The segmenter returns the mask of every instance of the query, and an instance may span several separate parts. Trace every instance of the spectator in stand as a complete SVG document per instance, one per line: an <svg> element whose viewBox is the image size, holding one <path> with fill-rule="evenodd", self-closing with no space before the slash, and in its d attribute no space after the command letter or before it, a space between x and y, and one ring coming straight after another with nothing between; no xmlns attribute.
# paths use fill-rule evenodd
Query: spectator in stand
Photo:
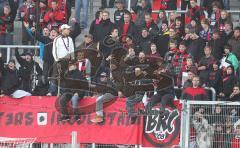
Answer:
<svg viewBox="0 0 240 148"><path fill-rule="evenodd" d="M176 37L177 35L179 38L183 36L184 34L184 23L183 25L182 20L180 16L176 18L175 21L175 25L174 25Z"/></svg>
<svg viewBox="0 0 240 148"><path fill-rule="evenodd" d="M206 10L208 14L211 14L212 10L212 3L216 1L219 2L219 3L222 9L223 7L224 9L223 0L201 0L201 6L204 7L205 11Z"/></svg>
<svg viewBox="0 0 240 148"><path fill-rule="evenodd" d="M221 10L221 14L219 19L216 23L215 26L220 33L221 34L222 34L225 28L225 23L229 21L231 21L231 17L230 16L226 10Z"/></svg>
<svg viewBox="0 0 240 148"><path fill-rule="evenodd" d="M57 64L53 68L52 77L63 77L65 72L64 69L67 69L68 64L67 64L69 60L73 60L74 58L74 44L72 39L70 36L70 26L66 24L64 24L60 27L61 33L61 35L60 35L54 39L53 43L52 54L54 58L54 60ZM56 93L57 87L56 89L56 85L54 85L54 81L53 81L50 83L49 92L47 95L47 96L51 96Z"/></svg>
<svg viewBox="0 0 240 148"><path fill-rule="evenodd" d="M101 43L100 41L99 49L102 53L105 59L106 60L108 60L106 61L110 60L112 51L113 51L114 47L117 47L121 45L120 40L119 42L118 30L117 28L113 28L110 32L112 34L105 36L107 37L103 37L105 38ZM108 46L108 41L111 41L115 43L113 46Z"/></svg>
<svg viewBox="0 0 240 148"><path fill-rule="evenodd" d="M48 85L48 78L50 70L50 68L53 64L54 63L54 59L52 53L53 41L58 35L58 30L54 28L50 31L50 35L49 36L45 35L44 37L44 33L42 36L37 30L36 32L35 28L30 29L28 23L24 22L26 28L27 28L32 31L31 32L32 36L34 37L40 42L44 44L43 62L43 85L44 83L47 87Z"/></svg>
<svg viewBox="0 0 240 148"><path fill-rule="evenodd" d="M25 28L30 35L31 37L35 39L33 36L33 31L34 33L36 28L34 27L30 28L28 23L27 22L23 22L25 27ZM50 31L46 25L44 28L43 26L41 32L43 36L49 36L50 32ZM44 46L46 46L41 42L38 43L40 47L40 58L43 59L44 50Z"/></svg>
<svg viewBox="0 0 240 148"><path fill-rule="evenodd" d="M199 35L205 42L209 42L212 38L212 29L210 28L209 21L207 19L203 19L202 21L201 19L201 23L202 29L199 33Z"/></svg>
<svg viewBox="0 0 240 148"><path fill-rule="evenodd" d="M96 123L100 123L104 121L103 106L103 104L117 98L117 94L113 94L110 92L106 92L103 94L98 94L96 100L96 115L91 121L91 122ZM112 82L112 81L108 79L107 75L104 71L102 74L101 72L100 79L100 84L107 85L107 86L111 86L112 88L116 88L116 84Z"/></svg>
<svg viewBox="0 0 240 148"><path fill-rule="evenodd" d="M78 23L80 23L80 27L83 28L87 28L88 24L88 14L89 0L75 0L75 17ZM83 13L84 14L80 15L81 9L82 6L82 9ZM82 17L82 19L80 19L80 16L83 16Z"/></svg>
<svg viewBox="0 0 240 148"><path fill-rule="evenodd" d="M102 19L102 11L97 11L95 15L95 20L93 20L90 26L89 30L89 34L93 35L93 37L93 41L96 42L97 42L96 36L94 36L95 35L97 34L98 29L100 25L100 23Z"/></svg>
<svg viewBox="0 0 240 148"><path fill-rule="evenodd" d="M186 79L183 84L183 89L187 88L188 87L192 87L193 84L192 83L193 77L197 75L196 74L194 71L187 71L187 75Z"/></svg>
<svg viewBox="0 0 240 148"><path fill-rule="evenodd" d="M18 16L22 22L28 22L30 27L33 27L36 23L36 10L35 12L36 7L34 1L32 0L26 0L23 4L19 9ZM34 41L29 34L28 34L26 29L24 29L24 24L22 24L22 44L25 45L33 45L33 41Z"/></svg>
<svg viewBox="0 0 240 148"><path fill-rule="evenodd" d="M207 100L209 99L207 93L204 89L204 88L201 87L200 82L200 78L198 76L194 76L192 80L192 85L193 83L192 87L188 87L183 90L181 99L188 100L197 100L202 101Z"/></svg>
<svg viewBox="0 0 240 148"><path fill-rule="evenodd" d="M198 64L198 68L199 76L201 80L202 84L206 84L209 77L209 72L210 74L211 67L215 60L213 56L211 55L211 51L212 51L211 47L207 46L205 46L204 51L204 55L205 53L204 57L201 58Z"/></svg>
<svg viewBox="0 0 240 148"><path fill-rule="evenodd" d="M240 87L236 85L233 87L233 90L231 94L227 100L228 101L240 101Z"/></svg>
<svg viewBox="0 0 240 148"><path fill-rule="evenodd" d="M7 95L5 96L10 96L11 94L17 90L20 84L19 81L18 70L16 69L15 60L10 60L7 65L3 70L2 73L1 90L1 95L0 95L1 97Z"/></svg>
<svg viewBox="0 0 240 148"><path fill-rule="evenodd" d="M76 54L76 58L77 62L76 65L77 63L77 69L82 72L82 73L86 80L91 81L91 63L87 57L86 57L84 52L83 50L79 50Z"/></svg>
<svg viewBox="0 0 240 148"><path fill-rule="evenodd" d="M160 0L160 8L158 9L163 10L177 10L177 0Z"/></svg>
<svg viewBox="0 0 240 148"><path fill-rule="evenodd" d="M224 23L226 24L225 25L223 34L221 34L221 37L225 39L225 44L227 44L228 40L231 39L234 33L233 30L233 26L232 22L228 21Z"/></svg>
<svg viewBox="0 0 240 148"><path fill-rule="evenodd" d="M48 0L40 0L40 1L39 5L40 9L39 19L40 27L42 27L46 26L46 23L44 21L44 17L48 10Z"/></svg>
<svg viewBox="0 0 240 148"><path fill-rule="evenodd" d="M162 26L162 22L167 22L167 18L166 13L164 10L160 10L158 14L158 16L156 22L157 25L159 29L159 31Z"/></svg>
<svg viewBox="0 0 240 148"><path fill-rule="evenodd" d="M14 26L14 20L16 16L16 11L12 10L11 9L9 5L5 4L0 4L3 6L0 6L0 45L12 45L13 43L13 33L14 29L13 24ZM0 49L1 53L3 55L3 59L5 62L7 55L7 50L5 49ZM15 9L17 9L16 7Z"/></svg>
<svg viewBox="0 0 240 148"><path fill-rule="evenodd" d="M114 1L116 0L109 0L109 5L107 5L107 0L101 0L101 5L100 9L111 8L115 7L114 6Z"/></svg>
<svg viewBox="0 0 240 148"><path fill-rule="evenodd" d="M99 25L97 29L96 28L96 32L92 32L95 34L91 34L95 37L95 40L96 42L103 41L107 35L109 35L115 26L114 25L111 21L109 17L109 12L107 11L103 11L102 14L102 20L101 20Z"/></svg>
<svg viewBox="0 0 240 148"><path fill-rule="evenodd" d="M209 75L206 85L208 87L213 87L218 95L220 92L219 93L219 88L222 77L222 72L219 68L220 64L219 62L215 61L212 65L211 69L209 73Z"/></svg>
<svg viewBox="0 0 240 148"><path fill-rule="evenodd" d="M169 40L170 36L169 38L170 32L169 33L168 23L166 22L162 22L162 26L160 30L159 36L155 37L153 42L157 45L158 51L158 53L162 56L164 56L168 50L169 46L168 48L169 44Z"/></svg>
<svg viewBox="0 0 240 148"><path fill-rule="evenodd" d="M193 58L192 57L188 57L186 61L186 65L182 67L177 77L177 86L183 86L185 78L183 80L183 76L187 76L188 71L190 71L196 74L198 71L197 67L195 66L193 62Z"/></svg>
<svg viewBox="0 0 240 148"><path fill-rule="evenodd" d="M116 26L118 26L123 23L124 19L124 16L125 12L129 12L129 11L125 9L125 0L116 0L115 3L117 10L115 10L114 15L114 22Z"/></svg>
<svg viewBox="0 0 240 148"><path fill-rule="evenodd" d="M122 45L126 48L129 49L129 48L133 48L137 50L135 50L138 54L139 50L139 47L138 49L133 41L133 37L131 36L127 36L126 39L126 43Z"/></svg>
<svg viewBox="0 0 240 148"><path fill-rule="evenodd" d="M151 41L152 39L147 28L143 28L141 32L141 34L139 42L139 50L145 53L147 53L147 51L150 47Z"/></svg>
<svg viewBox="0 0 240 148"><path fill-rule="evenodd" d="M136 21L135 23L138 28L138 30L141 30L141 28L143 25L144 21L144 17L146 13L147 13L151 14L152 12L151 3L147 0L140 0L140 2L139 4L137 0L135 4L133 8L132 6L132 9L137 16L136 17Z"/></svg>
<svg viewBox="0 0 240 148"><path fill-rule="evenodd" d="M157 24L156 24L152 18L150 13L146 13L144 16L144 21L142 27L143 28L147 28L151 37L152 35L153 37L157 35L159 31Z"/></svg>
<svg viewBox="0 0 240 148"><path fill-rule="evenodd" d="M169 38L167 42L168 44L170 40L175 40L177 44L178 47L180 45L178 44L182 41L181 36L179 36L178 32L177 34L178 29L170 28L169 29ZM163 45L161 46L166 46L166 47L169 45ZM165 44L167 43L162 42Z"/></svg>
<svg viewBox="0 0 240 148"><path fill-rule="evenodd" d="M186 42L181 42L179 46L179 50L178 51L174 56L172 61L172 65L173 69L174 78L176 81L177 76L182 68L182 67L186 66L186 60L189 56L189 55L186 50L187 49L185 43Z"/></svg>
<svg viewBox="0 0 240 148"><path fill-rule="evenodd" d="M138 60L137 59L135 49L130 47L129 49L128 47L128 52L126 56L124 58L124 63L128 65L133 65L131 64L136 63L134 62Z"/></svg>
<svg viewBox="0 0 240 148"><path fill-rule="evenodd" d="M220 91L219 96L220 98L218 99L223 100L225 101L228 98L230 97L232 91L234 86L235 86L236 80L234 72L234 67L232 66L228 66L226 70L226 75L224 76L223 77L220 87Z"/></svg>
<svg viewBox="0 0 240 148"><path fill-rule="evenodd" d="M145 53L144 52L140 52L138 55L138 58L134 61L133 62L135 63L129 63L129 65L134 65L132 66L141 65L149 65L149 60L147 58Z"/></svg>
<svg viewBox="0 0 240 148"><path fill-rule="evenodd" d="M227 44L224 48L224 52L225 54L221 61L222 61L221 68L223 68L223 71L227 66L232 65L234 68L235 73L238 69L239 65L238 60L236 56L236 55L231 52L232 51L232 47L228 45Z"/></svg>
<svg viewBox="0 0 240 148"><path fill-rule="evenodd" d="M213 33L213 37L211 41L210 40L209 45L212 49L212 55L213 55L215 59L219 61L222 57L224 52L222 51L224 51L225 41L220 35L218 31L214 31Z"/></svg>
<svg viewBox="0 0 240 148"><path fill-rule="evenodd" d="M127 92L123 95L128 96L126 104L126 108L128 112L128 116L131 117L131 123L134 124L137 118L137 114L134 110L134 105L142 101L144 95L144 91L142 92L136 93L138 94L133 93L134 88L138 86L139 85L143 84L145 79L146 79L146 75L144 71L139 67L135 67L134 71L135 72L130 74L126 77L131 77L131 79L128 83L128 86L126 86ZM133 90L132 90L128 87L131 85Z"/></svg>
<svg viewBox="0 0 240 148"><path fill-rule="evenodd" d="M204 51L205 43L203 39L198 36L195 32L192 32L190 35L190 40L186 43L190 44L186 47L188 48L188 52L192 57L193 55L194 61L194 63L197 63L204 54L203 55Z"/></svg>
<svg viewBox="0 0 240 148"><path fill-rule="evenodd" d="M169 17L169 22L167 19L167 23L168 21L169 23L168 27L170 28L174 28L175 22L176 17L177 19L177 13L175 12L170 12Z"/></svg>
<svg viewBox="0 0 240 148"><path fill-rule="evenodd" d="M49 28L51 29L53 27L58 27L63 24L66 23L66 14L63 10L59 9L58 4L59 3L55 0L53 0L51 3L51 7L45 15L44 17L44 21L48 27Z"/></svg>
<svg viewBox="0 0 240 148"><path fill-rule="evenodd" d="M95 49L96 50L97 49L97 45L93 40L93 36L90 34L88 34L84 36L84 41L79 45L81 46L77 47L77 50L86 49Z"/></svg>
<svg viewBox="0 0 240 148"><path fill-rule="evenodd" d="M63 59L74 59L73 52L74 54L74 44L72 38L70 36L70 26L66 24L64 24L60 27L61 31L61 35L54 39L53 44L53 51L52 53L55 61L59 61Z"/></svg>
<svg viewBox="0 0 240 148"><path fill-rule="evenodd" d="M58 9L65 13L65 21L67 24L71 15L71 11L72 3L74 3L70 0L57 0L57 7L58 7ZM56 1L56 0L48 0L48 5L51 10L52 6L52 2L55 1Z"/></svg>
<svg viewBox="0 0 240 148"><path fill-rule="evenodd" d="M228 40L228 44L232 47L232 53L234 53L238 58L239 60L240 58L240 27L236 27L234 30L234 33L231 39Z"/></svg>
<svg viewBox="0 0 240 148"><path fill-rule="evenodd" d="M178 53L177 45L177 41L175 40L170 40L169 43L169 49L167 53L166 53L164 57L164 61L167 63L166 68L167 69L171 68L171 64L173 57L174 56L177 51Z"/></svg>
<svg viewBox="0 0 240 148"><path fill-rule="evenodd" d="M151 43L150 47L150 51L148 51L148 54L149 62L155 63L158 58L161 58L160 54L157 52L157 48L155 43Z"/></svg>
<svg viewBox="0 0 240 148"><path fill-rule="evenodd" d="M136 43L138 42L139 38L139 37L135 24L132 20L131 13L127 11L125 11L123 17L123 21L119 22L118 26L119 28L119 34L121 38L121 42L124 43L126 43L126 37L129 36L133 37L133 41Z"/></svg>
<svg viewBox="0 0 240 148"><path fill-rule="evenodd" d="M32 56L31 53L26 53L24 58L20 56L18 49L17 47L15 51L15 56L17 60L17 61L20 65L19 70L19 78L21 78L21 84L20 88L25 91L30 92L32 92L33 86L34 84L32 83L36 83L34 79L34 77L36 77L40 78L41 75L42 77L42 70L38 63L35 61L34 61Z"/></svg>
<svg viewBox="0 0 240 148"><path fill-rule="evenodd" d="M71 116L69 115L67 105L70 100L71 100L72 103L73 113L74 114L73 121L77 121L80 119L78 107L78 101L84 97L84 93L82 92L75 92L71 90L64 90L63 94L61 95L59 100L62 117L58 120L62 121L66 121L71 119ZM72 62L70 62L68 66L68 70L65 76L68 78L78 80L86 80L83 73L77 69L76 63Z"/></svg>
<svg viewBox="0 0 240 148"><path fill-rule="evenodd" d="M215 27L216 23L219 21L221 14L221 6L219 2L218 1L214 1L212 4L212 12L213 13L209 14L210 21L210 25L211 27Z"/></svg>
<svg viewBox="0 0 240 148"><path fill-rule="evenodd" d="M196 20L197 23L199 23L204 17L202 10L197 4L196 0L189 0L190 2L190 7L187 12L186 14L185 23L185 24L189 24L190 23L192 19Z"/></svg>
<svg viewBox="0 0 240 148"><path fill-rule="evenodd" d="M188 23L186 26L189 30L191 32L196 32L196 34L199 34L201 26L200 28L200 25L195 21L197 20L192 19L189 25ZM185 31L185 33L186 33L186 32Z"/></svg>

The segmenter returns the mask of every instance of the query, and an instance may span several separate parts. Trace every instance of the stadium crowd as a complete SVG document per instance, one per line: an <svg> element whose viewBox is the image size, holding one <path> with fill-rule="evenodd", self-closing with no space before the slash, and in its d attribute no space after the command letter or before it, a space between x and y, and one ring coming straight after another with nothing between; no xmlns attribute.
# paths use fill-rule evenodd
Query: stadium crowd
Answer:
<svg viewBox="0 0 240 148"><path fill-rule="evenodd" d="M202 0L199 7L196 0L182 0L182 9L188 12L182 16L172 11L168 17L165 10L177 10L177 0L160 0L160 6L157 18L152 18L152 5L150 1L146 0L136 1L132 6L133 13L129 12L125 7L126 3L124 0L115 0L114 22L111 21L109 12L104 9L104 5L96 12L95 19L88 25L88 0L75 0L75 2L68 0L25 0L22 4L17 0L0 0L0 45L13 45L14 21L22 21L22 45L29 45L37 44L41 47L39 55L43 62L43 69L33 58L33 52L29 50L24 49L22 55L16 48L15 53L16 59L20 66L18 70L16 67L16 61L12 58L5 66L6 56L6 49L1 49L0 61L1 81L1 96L10 95L17 90L23 90L34 95L45 95L50 96L57 95L57 85L48 79L54 61L64 68L68 69L68 77L73 78L110 85L117 88L118 92L114 94L109 91L102 94L97 94L97 110L100 110L94 122L103 122L102 103L116 97L132 96L127 99L126 105L130 115L134 116L133 105L142 100L145 94L135 95L123 89L129 89L123 83L133 80L137 83L150 75L155 74L164 73L170 76L174 79L174 86L182 88L182 94L180 99L195 100L210 100L212 99L203 87L212 87L216 90L217 100L228 101L240 101L240 89L239 85L240 79L239 61L240 55L240 26L233 27L231 15L225 10L229 9L229 0ZM160 93L154 94L152 98L157 97L162 97L161 102L163 106L169 103L168 100L173 100L175 96L173 90L169 90L165 93ZM71 96L73 104L73 108L77 110L77 101L84 96L93 95L90 93L85 93L81 94L74 92ZM77 47L75 44L75 40L82 30L88 28L90 25L89 34L85 35L81 45ZM121 62L115 59L112 52L119 47L123 48L127 52L123 52ZM96 54L96 60L92 61L91 53L86 55L82 50L93 50L101 54L104 60L98 60L99 54ZM66 104L67 99L70 95L62 95L62 105ZM59 66L54 66L51 75L55 75L58 71ZM100 67L94 75L91 69L97 65ZM124 66L128 71L120 71ZM71 15L72 6L76 7ZM141 68L147 64L149 68ZM36 80L38 80L36 87L34 87ZM69 119L67 115L62 119ZM156 87L153 81L153 90ZM62 113L67 114L63 108ZM83 13L80 18L81 8ZM64 63L71 59L70 63Z"/></svg>

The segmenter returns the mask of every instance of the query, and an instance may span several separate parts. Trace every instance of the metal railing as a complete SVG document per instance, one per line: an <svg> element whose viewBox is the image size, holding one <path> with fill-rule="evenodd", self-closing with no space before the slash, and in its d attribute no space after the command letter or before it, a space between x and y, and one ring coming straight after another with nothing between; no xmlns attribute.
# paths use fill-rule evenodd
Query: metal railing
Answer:
<svg viewBox="0 0 240 148"><path fill-rule="evenodd" d="M181 127L181 143L182 147L195 147L193 146L201 147L204 145L210 147L229 147L236 144L240 147L240 142L239 144L231 141L236 137L239 138L240 134L238 130L238 126L240 125L240 117L238 112L240 108L240 102L235 102L213 101L184 101L182 110L183 112ZM205 140L203 138L204 136Z"/></svg>
<svg viewBox="0 0 240 148"><path fill-rule="evenodd" d="M5 48L7 49L7 61L8 63L11 57L11 50L12 48L27 49L39 49L40 47L41 46L37 46L25 45L0 45L0 49ZM35 53L34 55L36 55Z"/></svg>
<svg viewBox="0 0 240 148"><path fill-rule="evenodd" d="M203 88L207 91L211 91L211 101L216 101L217 100L216 97L217 97L216 94L217 96L216 91L214 88L210 87L205 87ZM176 90L180 90L182 93L182 89L184 88L180 88L176 86L173 88Z"/></svg>

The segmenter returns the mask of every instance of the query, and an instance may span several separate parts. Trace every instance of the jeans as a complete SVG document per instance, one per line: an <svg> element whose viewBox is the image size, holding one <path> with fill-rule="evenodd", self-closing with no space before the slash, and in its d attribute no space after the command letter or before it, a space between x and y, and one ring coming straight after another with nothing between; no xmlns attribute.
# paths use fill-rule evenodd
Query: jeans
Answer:
<svg viewBox="0 0 240 148"><path fill-rule="evenodd" d="M75 17L78 23L79 21L80 25L84 27L85 28L87 27L88 21L88 12L89 0L75 0ZM80 18L81 6L83 9L83 19L80 20Z"/></svg>
<svg viewBox="0 0 240 148"><path fill-rule="evenodd" d="M110 93L105 93L105 94L98 97L97 96L96 103L96 114L99 116L103 116L103 103L107 102L115 98L115 96Z"/></svg>
<svg viewBox="0 0 240 148"><path fill-rule="evenodd" d="M224 8L226 10L230 10L230 0L223 0Z"/></svg>
<svg viewBox="0 0 240 148"><path fill-rule="evenodd" d="M161 107L165 109L166 106L169 106L174 107L173 102L175 96L172 94L166 94L162 96L159 94L154 95L152 96L150 101L148 102L147 109L151 110L151 108L155 106L157 103L161 103Z"/></svg>
<svg viewBox="0 0 240 148"><path fill-rule="evenodd" d="M126 107L126 108L128 112L128 114L130 117L135 116L136 116L136 113L134 111L134 105L142 101L143 97L143 95L141 94L136 94L127 98Z"/></svg>
<svg viewBox="0 0 240 148"><path fill-rule="evenodd" d="M76 92L75 94L71 93L67 92L68 93L65 93L60 96L60 100L58 101L60 101L61 109L61 113L64 115L69 115L68 112L67 105L70 100L71 100L72 104L73 111L74 115L77 115L78 113L77 109L78 107L78 103L79 99L83 96L79 97L79 96Z"/></svg>
<svg viewBox="0 0 240 148"><path fill-rule="evenodd" d="M0 45L13 45L13 35L9 33L5 33L7 34L0 34ZM7 49L6 48L2 49L4 48L0 49L1 54L2 52L2 57L4 61L4 63L7 59Z"/></svg>

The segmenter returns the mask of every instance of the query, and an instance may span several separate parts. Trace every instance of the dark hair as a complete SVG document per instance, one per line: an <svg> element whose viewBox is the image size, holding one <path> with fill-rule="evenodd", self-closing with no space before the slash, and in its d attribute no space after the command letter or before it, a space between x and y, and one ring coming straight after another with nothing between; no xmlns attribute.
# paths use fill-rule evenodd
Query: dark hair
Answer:
<svg viewBox="0 0 240 148"><path fill-rule="evenodd" d="M124 10L124 16L125 14L129 16L130 16L131 21L132 20L132 16L131 11L130 13L127 9L125 12Z"/></svg>
<svg viewBox="0 0 240 148"><path fill-rule="evenodd" d="M177 45L177 40L171 39L170 39L169 43L175 43L173 44Z"/></svg>
<svg viewBox="0 0 240 148"><path fill-rule="evenodd" d="M212 7L216 6L216 7L221 9L221 5L219 1L216 1L212 2Z"/></svg>
<svg viewBox="0 0 240 148"><path fill-rule="evenodd" d="M232 46L230 45L226 45L225 44L224 49L230 49L228 50L232 51Z"/></svg>
<svg viewBox="0 0 240 148"><path fill-rule="evenodd" d="M117 27L113 27L111 30L111 33L114 32L115 29L119 30L118 29Z"/></svg>
<svg viewBox="0 0 240 148"><path fill-rule="evenodd" d="M98 19L100 15L100 13L103 11L100 10L96 12L95 15L95 19Z"/></svg>
<svg viewBox="0 0 240 148"><path fill-rule="evenodd" d="M185 41L181 41L179 45L179 46L182 45L186 46L186 45Z"/></svg>
<svg viewBox="0 0 240 148"><path fill-rule="evenodd" d="M240 32L240 26L238 26L234 28L234 32L236 30L239 30Z"/></svg>

